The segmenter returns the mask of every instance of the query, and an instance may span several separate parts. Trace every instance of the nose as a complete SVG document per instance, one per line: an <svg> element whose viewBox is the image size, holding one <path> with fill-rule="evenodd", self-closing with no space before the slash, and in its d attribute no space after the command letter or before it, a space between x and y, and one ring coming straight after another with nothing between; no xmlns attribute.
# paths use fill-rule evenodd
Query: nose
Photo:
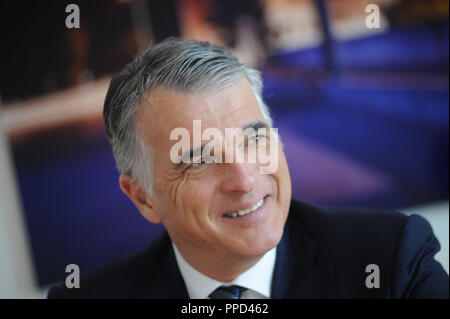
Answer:
<svg viewBox="0 0 450 319"><path fill-rule="evenodd" d="M221 190L226 193L230 192L234 192L247 193L252 191L255 187L257 182L258 176L258 169L256 164L248 163L227 163L223 165L224 171L224 178L221 185Z"/></svg>

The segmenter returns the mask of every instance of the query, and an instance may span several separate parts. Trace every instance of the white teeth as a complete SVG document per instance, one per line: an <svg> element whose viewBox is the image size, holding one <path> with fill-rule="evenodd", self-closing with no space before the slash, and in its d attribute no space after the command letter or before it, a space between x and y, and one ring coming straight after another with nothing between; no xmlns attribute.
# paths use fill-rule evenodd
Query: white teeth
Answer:
<svg viewBox="0 0 450 319"><path fill-rule="evenodd" d="M264 202L264 199L260 199L256 204L251 207L244 210L240 210L227 214L226 215L226 216L236 218L234 217L241 216L242 216L250 213L256 210L260 207L261 207Z"/></svg>

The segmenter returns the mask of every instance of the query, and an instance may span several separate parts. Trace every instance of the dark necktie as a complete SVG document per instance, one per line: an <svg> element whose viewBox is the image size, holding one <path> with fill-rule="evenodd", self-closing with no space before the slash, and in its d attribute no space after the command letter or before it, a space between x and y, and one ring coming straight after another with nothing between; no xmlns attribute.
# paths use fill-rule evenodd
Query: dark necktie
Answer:
<svg viewBox="0 0 450 319"><path fill-rule="evenodd" d="M239 286L233 285L231 286L221 286L211 293L209 296L212 299L241 299L241 294L248 289Z"/></svg>

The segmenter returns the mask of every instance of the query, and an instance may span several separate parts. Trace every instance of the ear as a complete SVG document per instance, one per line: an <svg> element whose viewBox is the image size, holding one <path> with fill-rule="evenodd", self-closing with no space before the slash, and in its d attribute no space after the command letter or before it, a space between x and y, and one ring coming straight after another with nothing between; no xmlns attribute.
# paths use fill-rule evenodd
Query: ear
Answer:
<svg viewBox="0 0 450 319"><path fill-rule="evenodd" d="M151 197L141 185L137 180L132 179L129 175L121 174L119 178L119 182L121 190L126 194L135 205L143 216L145 218L151 222L157 224L161 222L161 216L157 212L155 208L154 201Z"/></svg>

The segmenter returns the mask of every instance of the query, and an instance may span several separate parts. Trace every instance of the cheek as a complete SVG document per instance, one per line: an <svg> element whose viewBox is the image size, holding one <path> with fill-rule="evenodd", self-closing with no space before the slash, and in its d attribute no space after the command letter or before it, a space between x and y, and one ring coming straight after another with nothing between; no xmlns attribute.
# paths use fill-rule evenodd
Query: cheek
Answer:
<svg viewBox="0 0 450 319"><path fill-rule="evenodd" d="M161 172L160 176L155 176L154 183L154 190L156 201L156 207L157 209L163 217L163 223L171 223L171 219L177 218L176 213L180 204L180 190L182 190L186 180L183 176L168 172Z"/></svg>
<svg viewBox="0 0 450 319"><path fill-rule="evenodd" d="M210 210L213 206L214 194L216 187L213 178L210 176L205 176L202 178L192 178L188 175L180 185L179 184L177 195L177 203L181 204L176 206L180 208L186 213L189 213L195 215L194 217L198 218L207 217Z"/></svg>
<svg viewBox="0 0 450 319"><path fill-rule="evenodd" d="M198 243L206 244L211 240L211 236L214 236L215 230L214 222L211 219L214 213L214 188L207 183L198 180L192 181L187 178L177 184L175 193L176 203L165 222L166 227L172 235L180 241L194 241Z"/></svg>
<svg viewBox="0 0 450 319"><path fill-rule="evenodd" d="M284 205L289 205L291 198L292 193L290 175L287 162L283 151L279 149L279 156L278 169L275 175L275 178L278 179L280 196L278 200Z"/></svg>
<svg viewBox="0 0 450 319"><path fill-rule="evenodd" d="M280 146L278 152L279 156L278 157L278 162L279 168L278 173L281 177L282 176L284 182L290 184L290 178L288 166L286 158L284 152Z"/></svg>

